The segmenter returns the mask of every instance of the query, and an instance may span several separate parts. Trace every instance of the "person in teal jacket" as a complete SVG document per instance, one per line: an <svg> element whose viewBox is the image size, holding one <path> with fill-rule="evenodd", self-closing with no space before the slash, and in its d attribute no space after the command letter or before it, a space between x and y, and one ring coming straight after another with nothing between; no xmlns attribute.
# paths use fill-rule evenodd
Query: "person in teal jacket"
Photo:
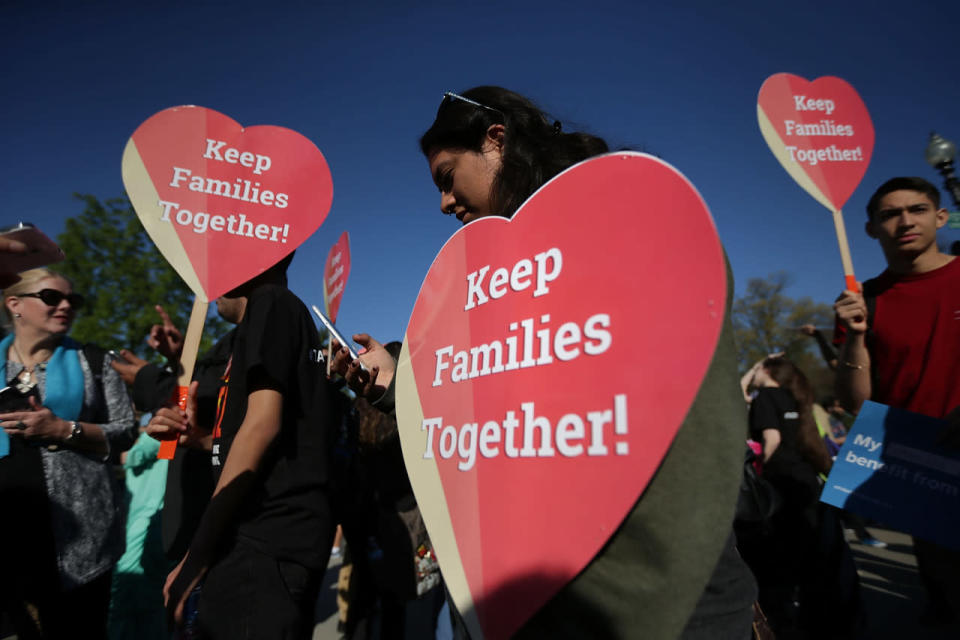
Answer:
<svg viewBox="0 0 960 640"><path fill-rule="evenodd" d="M162 596L162 590L170 565L164 554L160 532L160 516L163 504L167 473L168 461L156 458L161 443L142 432L133 447L125 453L123 464L125 477L127 516L125 551L115 566L112 582L108 632L110 640L164 640L168 637L166 616Z"/></svg>

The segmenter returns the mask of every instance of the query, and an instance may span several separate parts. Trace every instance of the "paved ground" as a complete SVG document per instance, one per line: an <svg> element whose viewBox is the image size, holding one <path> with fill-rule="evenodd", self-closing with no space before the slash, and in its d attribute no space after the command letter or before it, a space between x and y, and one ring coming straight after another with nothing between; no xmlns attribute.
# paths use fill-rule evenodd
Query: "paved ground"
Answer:
<svg viewBox="0 0 960 640"><path fill-rule="evenodd" d="M868 619L867 640L960 640L960 623L932 628L923 627L919 623L925 600L923 588L918 575L910 537L898 532L874 528L870 528L874 536L889 544L885 550L859 544L853 536L849 538L858 567ZM324 620L315 627L313 640L340 640L341 636L336 630L336 577L339 566L339 559L331 562L318 611L318 619Z"/></svg>
<svg viewBox="0 0 960 640"><path fill-rule="evenodd" d="M869 623L867 638L872 640L960 640L960 623L932 628L923 627L918 622L924 603L923 588L919 580L910 537L902 533L874 528L871 532L889 545L885 550L861 545L854 539L850 540L858 566ZM341 636L337 631L336 585L340 562L339 558L333 558L330 563L316 611L319 622L314 631L313 640L340 640ZM1 640L14 640L15 636L0 633Z"/></svg>
<svg viewBox="0 0 960 640"><path fill-rule="evenodd" d="M313 640L339 640L342 636L337 631L337 625L338 619L336 598L338 573L341 565L341 560L339 556L330 559L315 612L316 620L320 620L314 629Z"/></svg>
<svg viewBox="0 0 960 640"><path fill-rule="evenodd" d="M960 636L960 623L936 627L923 627L918 623L925 603L924 590L918 575L910 537L902 533L880 529L871 529L874 536L888 543L886 550L861 545L851 538L850 543L857 562L868 619L868 638L872 640L957 640Z"/></svg>

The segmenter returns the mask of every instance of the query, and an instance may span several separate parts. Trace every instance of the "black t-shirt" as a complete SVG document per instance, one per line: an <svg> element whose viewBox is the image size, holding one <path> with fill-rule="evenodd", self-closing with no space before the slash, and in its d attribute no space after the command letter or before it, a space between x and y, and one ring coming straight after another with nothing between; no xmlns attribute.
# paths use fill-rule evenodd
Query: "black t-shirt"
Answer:
<svg viewBox="0 0 960 640"><path fill-rule="evenodd" d="M214 485L210 470L210 455L200 449L178 446L174 458L169 462L161 523L161 535L165 553L170 560L179 561L186 553L214 489ZM224 371L231 355L236 328L226 334L207 352L197 360L193 377L199 384L197 395L198 409L197 423L204 429L210 430L215 422L217 400ZM154 400L156 406L170 397L176 381L172 372L157 369L159 373L149 372L145 380L140 379L148 368L157 365L147 365L137 375L134 385L134 399L137 403L139 386L141 400Z"/></svg>
<svg viewBox="0 0 960 640"><path fill-rule="evenodd" d="M328 497L328 450L337 422L336 405L331 402L330 388L319 360L320 344L314 325L304 304L284 287L269 285L256 289L249 298L244 318L237 328L231 359L224 374L214 432L212 460L215 478L218 478L233 441L245 417L249 392L269 387L283 394L283 412L281 429L262 461L258 480L244 503L237 522L236 535L245 542L274 557L317 569L326 565L332 540L333 526Z"/></svg>
<svg viewBox="0 0 960 640"><path fill-rule="evenodd" d="M763 429L775 429L780 432L781 440L777 448L768 460L764 463L763 472L764 477L784 492L787 499L796 502L807 502L816 496L819 490L816 470L806 460L799 449L800 409L792 394L787 389L766 387L760 390L751 404L749 417L750 437L759 442L763 443Z"/></svg>

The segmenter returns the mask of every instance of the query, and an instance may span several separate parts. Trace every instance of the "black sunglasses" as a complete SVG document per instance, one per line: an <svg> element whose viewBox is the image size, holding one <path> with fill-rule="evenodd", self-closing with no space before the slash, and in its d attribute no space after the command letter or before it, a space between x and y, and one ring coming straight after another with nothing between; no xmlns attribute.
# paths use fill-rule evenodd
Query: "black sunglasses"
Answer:
<svg viewBox="0 0 960 640"><path fill-rule="evenodd" d="M74 310L78 310L84 306L85 299L81 294L75 293L65 294L58 290L52 289L44 289L38 292L17 294L17 297L33 297L38 298L44 303L49 306L54 307L58 306L65 298Z"/></svg>

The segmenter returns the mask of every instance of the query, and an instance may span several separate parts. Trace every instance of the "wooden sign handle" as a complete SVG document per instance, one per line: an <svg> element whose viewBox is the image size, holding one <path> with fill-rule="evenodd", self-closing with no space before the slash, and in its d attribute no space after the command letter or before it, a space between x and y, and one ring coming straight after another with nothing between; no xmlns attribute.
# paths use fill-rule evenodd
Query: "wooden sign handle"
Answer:
<svg viewBox="0 0 960 640"><path fill-rule="evenodd" d="M187 392L192 378L201 340L209 303L197 296L194 301L184 341L180 362L180 374L177 380L177 386L174 390L171 399L177 403L182 410L186 410ZM161 441L158 459L173 459L177 445L178 437L173 439Z"/></svg>
<svg viewBox="0 0 960 640"><path fill-rule="evenodd" d="M841 257L845 278L846 289L852 291L858 291L857 281L854 274L851 256L843 218L842 211L838 210L833 210L833 216Z"/></svg>

